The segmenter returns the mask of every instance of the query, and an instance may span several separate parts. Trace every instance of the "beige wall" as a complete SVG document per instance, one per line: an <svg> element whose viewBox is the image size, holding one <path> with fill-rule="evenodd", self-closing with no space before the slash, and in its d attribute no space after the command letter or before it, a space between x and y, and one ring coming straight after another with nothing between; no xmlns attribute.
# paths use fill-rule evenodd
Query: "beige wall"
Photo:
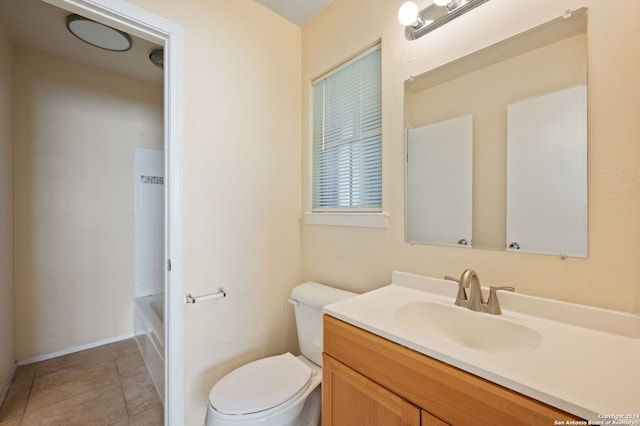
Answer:
<svg viewBox="0 0 640 426"><path fill-rule="evenodd" d="M8 380L13 369L15 358L13 335L13 235L13 210L14 206L13 197L13 65L12 46L0 19L0 398L4 385Z"/></svg>
<svg viewBox="0 0 640 426"><path fill-rule="evenodd" d="M299 224L300 206L300 73L301 29L251 0L133 0L135 4L181 25L184 32L184 260L184 291L205 295L223 285L229 296L221 301L185 306L185 378L186 426L203 424L209 390L217 379L239 365L264 356L297 350L292 307L287 302L291 288L301 281Z"/></svg>
<svg viewBox="0 0 640 426"><path fill-rule="evenodd" d="M38 52L15 47L15 236L15 351L18 360L133 333L134 259L134 147L162 148L163 135L162 86L138 81L45 55Z"/></svg>
<svg viewBox="0 0 640 426"><path fill-rule="evenodd" d="M419 127L472 113L474 119L473 132L474 147L473 154L473 248L504 250L506 238L506 158L507 144L506 131L507 127L506 116L507 104L564 89L587 84L586 62L587 34L580 34L491 65L427 89L405 92L405 118L408 128ZM544 67L544 72L540 72L540 67Z"/></svg>
<svg viewBox="0 0 640 426"><path fill-rule="evenodd" d="M309 81L378 39L382 39L383 65L383 205L390 216L388 230L310 225L303 227L303 278L330 283L354 290L367 290L389 283L393 269L434 276L455 275L470 267L476 269L485 285L514 285L518 292L629 311L640 311L640 178L640 145L637 141L640 129L637 113L640 109L640 4L635 0L623 0L613 9L605 2L594 0L493 0L416 41L406 41L396 15L402 0L336 0L303 29L302 83L303 87L303 210L309 209ZM403 84L404 80L560 16L568 8L576 9L588 5L589 73L589 145L588 149L589 259L578 259L493 251L404 244L404 187Z"/></svg>
<svg viewBox="0 0 640 426"><path fill-rule="evenodd" d="M611 8L595 0L494 0L418 41L407 42L395 17L401 0L337 0L302 30L250 0L130 0L137 5L184 26L185 43L184 204L185 290L200 295L224 286L228 293L226 300L185 307L185 375L186 425L199 425L203 421L209 389L214 382L232 368L258 357L296 349L292 309L286 302L290 289L304 278L364 291L388 283L393 269L438 276L455 274L472 265L487 283L514 284L521 292L629 310L639 309L640 232L637 212L640 208L640 180L634 178L638 172L640 122L633 117L640 108L638 84L640 16L636 0L623 0L625 7ZM490 251L406 245L403 241L403 82L410 74L418 74L560 15L565 8L590 4L590 257L586 261ZM84 260L63 249L56 264L44 259L51 269L31 268L29 262L51 254L52 248L83 247L59 225L39 241L34 232L56 220L66 222L71 210L67 202L81 197L87 210L94 205L89 198L112 191L116 181L125 181L132 189L131 168L111 181L100 181L99 166L118 169L110 154L93 151L100 162L80 162L43 142L51 137L78 134L77 126L59 125L66 120L83 118L84 104L51 103L49 95L79 91L85 77L55 71L46 83L37 67L24 70L19 66L17 114L37 119L29 126L18 126L16 151L17 229L22 242L17 245L16 293L27 291L29 303L18 300L16 318L30 310L29 323L15 327L17 334L52 315L64 324L66 313L53 311L60 297L68 309L89 309L95 318L106 314L85 301L110 297L101 293L133 272L133 250L131 244L100 274L104 281L88 295L83 287L91 275ZM303 244L300 238L299 212L308 208L308 81L380 38L383 44L384 207L390 214L390 228L383 230L303 225ZM127 225L121 209L106 209L113 239L133 236L133 223ZM94 172L90 182L73 181L74 189L53 183L50 178L64 177L84 166ZM50 346L62 338L48 335L40 330L19 343L22 347L37 340ZM114 253L120 242L108 240L108 250L84 245L83 256L92 249L97 259ZM27 51L18 52L18 63L42 60ZM82 141L90 141L98 132L83 133L86 129L80 121ZM77 274L72 280L59 280L69 269ZM122 306L123 317L132 315L131 305ZM29 99L39 99L38 108L27 108ZM58 160L45 168L40 165L44 158ZM43 288L24 288L24 283L40 283ZM55 292L48 289L54 280L61 286ZM72 326L82 332L84 325L76 321ZM117 329L126 324L110 323L107 327ZM79 225L94 229L86 221L78 220ZM41 208L43 202L51 202L53 208ZM131 304L133 285L126 301Z"/></svg>

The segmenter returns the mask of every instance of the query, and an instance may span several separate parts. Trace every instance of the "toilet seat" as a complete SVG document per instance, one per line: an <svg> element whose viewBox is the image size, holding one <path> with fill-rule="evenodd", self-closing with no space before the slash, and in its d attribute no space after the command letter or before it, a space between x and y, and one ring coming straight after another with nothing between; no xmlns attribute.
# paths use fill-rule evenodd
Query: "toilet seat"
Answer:
<svg viewBox="0 0 640 426"><path fill-rule="evenodd" d="M209 403L218 413L233 415L245 415L265 411L284 403L303 391L309 382L313 372L310 367L290 353L260 359L240 367L223 377L211 390L209 397Z"/></svg>

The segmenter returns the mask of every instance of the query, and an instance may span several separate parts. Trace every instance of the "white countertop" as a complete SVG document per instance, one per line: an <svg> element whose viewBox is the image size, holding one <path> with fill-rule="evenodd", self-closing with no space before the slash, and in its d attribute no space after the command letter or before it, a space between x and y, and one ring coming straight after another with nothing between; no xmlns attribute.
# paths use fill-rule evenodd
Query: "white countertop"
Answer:
<svg viewBox="0 0 640 426"><path fill-rule="evenodd" d="M469 348L426 331L416 332L421 327L408 327L395 316L397 308L410 303L423 301L453 306L457 290L457 283L450 281L394 271L391 285L324 307L325 313L404 346L593 422L640 425L640 315L620 312L513 293L498 293L503 313L499 319L523 325L540 333L542 338L536 349L530 352L490 352ZM484 334L492 331L479 329L478 333ZM473 312L478 315L490 315L485 313Z"/></svg>

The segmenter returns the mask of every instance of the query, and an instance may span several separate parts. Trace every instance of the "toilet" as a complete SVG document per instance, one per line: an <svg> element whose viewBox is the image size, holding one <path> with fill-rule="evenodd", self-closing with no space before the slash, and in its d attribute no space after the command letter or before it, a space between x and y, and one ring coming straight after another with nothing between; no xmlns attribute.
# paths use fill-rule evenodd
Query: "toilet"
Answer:
<svg viewBox="0 0 640 426"><path fill-rule="evenodd" d="M257 360L240 367L226 375L215 384L210 391L205 426L318 426L321 410L322 352L322 307L357 295L310 281L297 286L292 290L289 302L294 305L294 309L301 355L297 356L287 353Z"/></svg>

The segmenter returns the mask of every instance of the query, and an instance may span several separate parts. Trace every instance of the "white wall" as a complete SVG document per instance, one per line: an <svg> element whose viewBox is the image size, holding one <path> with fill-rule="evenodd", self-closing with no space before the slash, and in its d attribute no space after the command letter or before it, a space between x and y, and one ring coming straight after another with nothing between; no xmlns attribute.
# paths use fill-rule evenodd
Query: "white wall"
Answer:
<svg viewBox="0 0 640 426"><path fill-rule="evenodd" d="M162 148L163 132L162 87L80 65L34 51L15 47L15 241L15 352L18 360L133 333L134 259L134 146Z"/></svg>
<svg viewBox="0 0 640 426"><path fill-rule="evenodd" d="M13 251L14 233L13 228L14 208L13 193L13 58L13 48L0 19L0 397L5 384L10 378L15 361L13 320L13 283L14 279L13 268Z"/></svg>
<svg viewBox="0 0 640 426"><path fill-rule="evenodd" d="M184 290L196 295L214 292L222 285L228 293L224 300L185 306L185 425L203 424L209 390L217 379L239 365L267 355L297 350L292 306L287 302L291 288L300 282L300 238L299 234L300 198L300 29L252 0L133 0L135 4L181 25L184 30L184 209Z"/></svg>
<svg viewBox="0 0 640 426"><path fill-rule="evenodd" d="M321 14L303 28L303 60L302 64L303 110L303 198L302 209L307 210L310 204L309 183L309 81L378 39L382 39L383 71L383 205L390 216L388 230L310 225L303 227L303 278L339 285L352 290L367 290L389 283L393 269L434 276L455 275L470 267L478 272L484 285L514 285L518 292L629 311L640 311L640 178L640 145L637 141L640 129L637 113L640 109L640 6L637 0L622 0L614 7L599 0L492 0L416 41L407 41L395 15L403 0L334 0ZM404 243L404 141L403 90L404 80L444 64L560 16L567 8L575 9L588 6L589 114L588 179L589 225L589 258L582 259L482 250L415 245ZM422 8L431 2L418 1Z"/></svg>

